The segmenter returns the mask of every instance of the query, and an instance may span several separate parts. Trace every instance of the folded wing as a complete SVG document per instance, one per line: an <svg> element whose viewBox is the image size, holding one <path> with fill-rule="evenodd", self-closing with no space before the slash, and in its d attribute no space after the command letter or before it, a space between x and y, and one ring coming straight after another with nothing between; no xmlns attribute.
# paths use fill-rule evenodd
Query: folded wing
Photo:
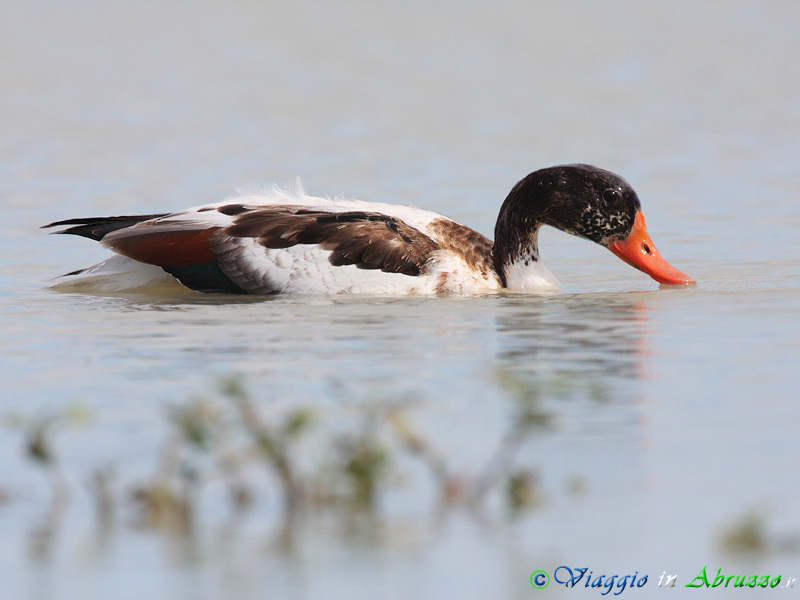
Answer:
<svg viewBox="0 0 800 600"><path fill-rule="evenodd" d="M334 211L300 206L274 204L258 207L235 204L226 204L169 215L151 215L72 220L55 223L49 226L70 226L59 232L80 235L94 239L118 253L140 262L159 266L192 289L207 292L243 293L274 293L305 286L315 287L315 291L337 291L355 286L365 277L355 269L412 276L420 276L438 245L430 237L396 217L380 213L361 210Z"/></svg>

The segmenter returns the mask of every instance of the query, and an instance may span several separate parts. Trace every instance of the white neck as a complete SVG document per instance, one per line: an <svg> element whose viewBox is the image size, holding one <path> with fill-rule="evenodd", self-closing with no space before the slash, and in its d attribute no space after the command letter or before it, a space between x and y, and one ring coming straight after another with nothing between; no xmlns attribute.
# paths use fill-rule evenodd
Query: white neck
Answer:
<svg viewBox="0 0 800 600"><path fill-rule="evenodd" d="M506 286L509 291L533 293L549 293L556 292L560 289L560 285L556 278L540 260L519 258L520 259L506 266L505 270Z"/></svg>
<svg viewBox="0 0 800 600"><path fill-rule="evenodd" d="M532 232L528 248L522 251L518 257L504 267L506 287L509 291L533 293L542 293L555 292L560 289L560 284L539 258L538 251L538 229Z"/></svg>

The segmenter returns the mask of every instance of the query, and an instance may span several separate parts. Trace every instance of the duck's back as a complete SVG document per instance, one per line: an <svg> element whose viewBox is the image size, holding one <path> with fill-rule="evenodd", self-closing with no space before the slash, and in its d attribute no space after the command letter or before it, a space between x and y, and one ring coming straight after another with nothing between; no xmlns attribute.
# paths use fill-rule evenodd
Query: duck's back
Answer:
<svg viewBox="0 0 800 600"><path fill-rule="evenodd" d="M90 280L110 291L165 283L156 266L193 290L208 292L265 294L280 293L371 293L392 294L458 292L465 293L495 289L500 286L491 264L491 242L480 234L437 213L409 206L307 196L298 185L294 191L275 187L264 190L244 189L222 202L200 206L173 214L69 220L51 224L71 226L62 231L95 239L129 260L116 258L73 275L58 285L86 286Z"/></svg>

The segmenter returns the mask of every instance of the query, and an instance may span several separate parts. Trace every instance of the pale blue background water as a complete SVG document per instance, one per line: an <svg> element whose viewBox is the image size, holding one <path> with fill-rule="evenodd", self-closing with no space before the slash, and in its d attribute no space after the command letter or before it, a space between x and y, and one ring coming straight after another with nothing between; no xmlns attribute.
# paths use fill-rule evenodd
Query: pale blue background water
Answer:
<svg viewBox="0 0 800 600"><path fill-rule="evenodd" d="M687 583L704 565L730 573L769 573L800 577L798 342L800 338L800 254L798 248L800 169L800 6L793 2L440 3L345 3L332 4L5 2L0 23L0 201L2 208L0 415L34 415L78 405L89 410L92 422L60 430L54 441L73 495L44 554L34 549L49 499L43 478L24 456L19 429L0 429L0 485L11 498L0 506L0 580L5 598L101 598L535 597L529 573L567 563L605 573L650 573L648 588L623 593L649 597L663 569ZM102 260L106 252L85 240L45 236L39 225L74 216L159 212L216 200L240 183L304 180L309 192L414 204L440 211L491 235L497 209L511 186L532 169L564 162L589 162L622 173L639 192L652 236L664 256L701 282L693 289L664 289L598 247L551 230L542 233L541 253L564 287L555 298L276 299L246 303L197 297L88 296L56 293L45 288L50 277ZM166 409L213 387L216 375L242 373L265 411L278 416L299 405L313 408L324 422L317 435L333 435L357 405L413 394L409 418L460 468L468 472L489 457L513 414L514 404L496 377L508 370L542 391L555 427L528 440L515 461L541 477L543 505L511 520L494 498L483 521L458 510L439 521L425 474L406 464L408 482L387 492L372 535L348 535L327 523L305 526L292 554L274 548L277 497L266 492L232 542L220 537L226 503L209 491L197 536L185 541L131 526L125 508L109 537L98 531L84 484L93 468L112 464L122 483L149 475L166 434ZM721 549L721 533L753 509L766 514L767 552L733 556ZM552 380L567 377L575 389L567 398L548 395ZM550 586L548 597L599 594ZM747 591L748 597L799 593Z"/></svg>

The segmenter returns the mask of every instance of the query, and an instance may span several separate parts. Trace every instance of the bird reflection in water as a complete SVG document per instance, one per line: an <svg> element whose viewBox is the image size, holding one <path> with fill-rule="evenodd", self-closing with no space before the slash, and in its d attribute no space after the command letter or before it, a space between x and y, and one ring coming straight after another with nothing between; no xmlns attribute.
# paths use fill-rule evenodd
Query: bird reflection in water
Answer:
<svg viewBox="0 0 800 600"><path fill-rule="evenodd" d="M498 313L497 328L500 338L499 364L531 384L553 387L565 386L576 393L583 392L597 400L629 398L636 388L631 383L647 375L648 304L644 298L626 294L617 296L570 296L562 298L542 298L532 302L530 298L509 298L504 311Z"/></svg>

